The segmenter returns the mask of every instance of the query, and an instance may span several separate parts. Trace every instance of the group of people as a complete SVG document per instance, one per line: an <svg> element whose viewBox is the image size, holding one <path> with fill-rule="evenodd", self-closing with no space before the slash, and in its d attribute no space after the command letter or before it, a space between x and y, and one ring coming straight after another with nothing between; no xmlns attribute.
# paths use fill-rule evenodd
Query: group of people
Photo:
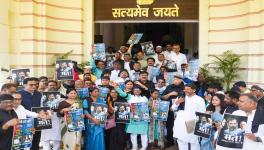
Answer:
<svg viewBox="0 0 264 150"><path fill-rule="evenodd" d="M190 75L187 68L189 60L187 59L186 55L180 52L180 44L176 43L167 45L163 47L157 46L155 55L145 56L143 51L139 50L135 52L131 47L124 45L116 53L113 49L109 48L106 55L114 55L114 60L111 65L101 60L95 60L91 57L91 66L86 66L81 74L74 73L74 80L59 81L51 80L43 76L38 78L32 77L25 78L23 81L23 88L18 90L16 83L10 81L2 86L0 97L0 150L10 150L12 145L13 127L18 123L18 119L33 118L41 118L45 119L50 118L52 121L52 128L39 131L35 131L31 149L38 150L40 145L46 150L57 150L61 149L68 150L82 149L91 150L121 150L130 149L134 150L139 149L163 149L177 144L180 150L198 150L229 149L216 144L217 136L222 127L221 124L224 114L231 114L248 116L248 120L245 124L245 137L243 149L251 150L254 149L259 150L264 149L263 145L264 139L264 120L262 116L264 115L264 90L260 87L255 85L248 89L245 82L241 81L234 84L230 91L224 91L220 82L208 82L200 72L195 75ZM150 112L153 110L153 101L167 101L170 103L168 113L167 121L161 121L151 118L149 122L142 122L118 123L106 129L105 126L100 125L100 121L91 115L91 102L107 104L108 108L107 118L110 120L114 117L115 111L114 106L115 102L142 103L148 103ZM203 138L196 135L189 128L190 120L196 119L196 112L208 113L212 115L212 122L213 126L210 138ZM41 103L42 93L48 91L59 91L64 100L59 103L57 112L46 113L44 112L37 113L31 112L31 107L40 107ZM66 113L71 111L76 108L83 109L83 117L85 121L85 131L81 131L71 132L67 131L66 125L64 117ZM81 100L78 97L77 90L83 88L89 88L89 97ZM153 77L151 68L157 68L160 72ZM168 62L173 62L178 66L175 68L168 68ZM170 80L166 74L169 72L175 73ZM232 120L227 122L230 126L232 131ZM196 53L191 61L196 61ZM101 92L102 87L109 90Z"/></svg>

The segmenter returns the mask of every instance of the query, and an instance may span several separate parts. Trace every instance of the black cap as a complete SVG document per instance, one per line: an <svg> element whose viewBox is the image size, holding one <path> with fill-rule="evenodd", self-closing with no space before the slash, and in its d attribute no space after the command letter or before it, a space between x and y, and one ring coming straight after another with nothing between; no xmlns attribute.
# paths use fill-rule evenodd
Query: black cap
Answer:
<svg viewBox="0 0 264 150"><path fill-rule="evenodd" d="M246 85L245 81L239 81L235 83L234 86L239 86L237 87L243 86L241 87L246 87Z"/></svg>
<svg viewBox="0 0 264 150"><path fill-rule="evenodd" d="M12 95L8 94L3 94L1 95L0 96L0 102L3 101L10 100L14 100L14 97Z"/></svg>

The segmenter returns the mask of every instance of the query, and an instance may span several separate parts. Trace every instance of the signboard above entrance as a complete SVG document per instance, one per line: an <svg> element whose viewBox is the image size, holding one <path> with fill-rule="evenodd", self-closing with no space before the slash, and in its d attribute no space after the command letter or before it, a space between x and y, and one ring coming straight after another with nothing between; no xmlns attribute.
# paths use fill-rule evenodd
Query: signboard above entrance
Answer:
<svg viewBox="0 0 264 150"><path fill-rule="evenodd" d="M117 0L95 0L95 21L108 21L123 20L121 21L143 20L147 21L164 20L176 21L179 20L186 20L198 21L199 15L199 0L125 0L121 1Z"/></svg>

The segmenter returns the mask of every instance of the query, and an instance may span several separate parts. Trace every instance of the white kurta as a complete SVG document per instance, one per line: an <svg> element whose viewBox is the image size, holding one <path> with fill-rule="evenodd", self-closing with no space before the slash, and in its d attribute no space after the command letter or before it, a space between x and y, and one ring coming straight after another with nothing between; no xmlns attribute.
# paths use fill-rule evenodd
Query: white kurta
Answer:
<svg viewBox="0 0 264 150"><path fill-rule="evenodd" d="M13 110L16 112L16 113L19 119L36 118L38 117L38 113L33 112L26 109L21 105L18 106L18 107Z"/></svg>
<svg viewBox="0 0 264 150"><path fill-rule="evenodd" d="M249 139L248 139L245 135L244 142L242 150L264 150L264 146L263 143L253 141ZM255 112L255 110L252 111L252 113L247 115L244 111L240 110L238 110L232 113L233 115L242 116L247 116L248 118L245 130L245 133L251 133L252 122L254 118ZM263 124L261 125L260 125L257 133L255 133L255 135L261 138L264 143L264 124ZM238 149L232 148L228 148L217 145L216 148L216 150L236 150Z"/></svg>
<svg viewBox="0 0 264 150"><path fill-rule="evenodd" d="M185 123L187 121L192 120L196 118L196 116L195 112L202 112L202 113L206 112L205 102L204 101L200 96L195 95L191 97L185 96L185 105L184 110L180 110L177 112L177 116L174 122L173 133L173 137L180 139L182 141L189 143L198 143L198 136L194 135L194 133L187 133L187 131ZM171 108L173 110L177 110L177 109L179 105L176 105L174 101L173 104Z"/></svg>
<svg viewBox="0 0 264 150"><path fill-rule="evenodd" d="M48 140L57 141L61 141L61 134L60 123L60 119L61 118L57 117L57 113L55 111L51 118L52 124L52 128L50 129L46 129L41 131L41 141L50 141Z"/></svg>

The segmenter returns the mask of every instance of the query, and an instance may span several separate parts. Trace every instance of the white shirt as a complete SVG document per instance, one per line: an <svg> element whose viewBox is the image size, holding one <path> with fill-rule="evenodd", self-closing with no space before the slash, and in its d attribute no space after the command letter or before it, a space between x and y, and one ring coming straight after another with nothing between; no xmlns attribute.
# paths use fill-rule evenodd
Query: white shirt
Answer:
<svg viewBox="0 0 264 150"><path fill-rule="evenodd" d="M119 75L120 70L112 70L111 72L110 81L115 81L118 77L118 73Z"/></svg>
<svg viewBox="0 0 264 150"><path fill-rule="evenodd" d="M26 109L21 105L20 105L16 108L14 108L14 110L16 113L18 117L18 119L22 119L33 118L37 118L38 117L38 113L33 112Z"/></svg>
<svg viewBox="0 0 264 150"><path fill-rule="evenodd" d="M257 110L253 110L252 113L248 114L247 113L241 110L237 110L232 113L233 115L242 116L247 116L248 118L247 123L245 129L245 133L252 133L251 130L252 126L252 122L254 118L255 112ZM249 139L245 136L242 150L264 150L264 146L263 143L253 141ZM263 124L261 125L260 125L257 133L254 134L259 137L260 137L263 142L264 142L264 124ZM216 148L216 150L238 150L234 148L232 148L223 147L218 145L217 145Z"/></svg>
<svg viewBox="0 0 264 150"><path fill-rule="evenodd" d="M177 67L178 68L176 69L181 70L181 65L183 64L187 64L187 59L185 55L181 53L177 54L175 52L172 57L172 59L175 63L176 61Z"/></svg>
<svg viewBox="0 0 264 150"><path fill-rule="evenodd" d="M206 107L204 101L201 97L197 95L194 95L190 97L189 96L185 96L185 103L184 110L180 110L177 112L177 116L174 122L173 133L173 137L180 139L182 141L189 143L198 143L198 136L194 135L194 133L187 133L186 125L185 122L188 121L193 120L197 117L196 116L195 112L202 112L202 113L206 112ZM175 104L175 100L177 101L178 99L173 99L173 104L171 108L173 110L177 110L177 109L179 105L177 105Z"/></svg>
<svg viewBox="0 0 264 150"><path fill-rule="evenodd" d="M130 65L130 62L124 62L124 69L126 69L129 73L131 71L130 67L129 63Z"/></svg>

